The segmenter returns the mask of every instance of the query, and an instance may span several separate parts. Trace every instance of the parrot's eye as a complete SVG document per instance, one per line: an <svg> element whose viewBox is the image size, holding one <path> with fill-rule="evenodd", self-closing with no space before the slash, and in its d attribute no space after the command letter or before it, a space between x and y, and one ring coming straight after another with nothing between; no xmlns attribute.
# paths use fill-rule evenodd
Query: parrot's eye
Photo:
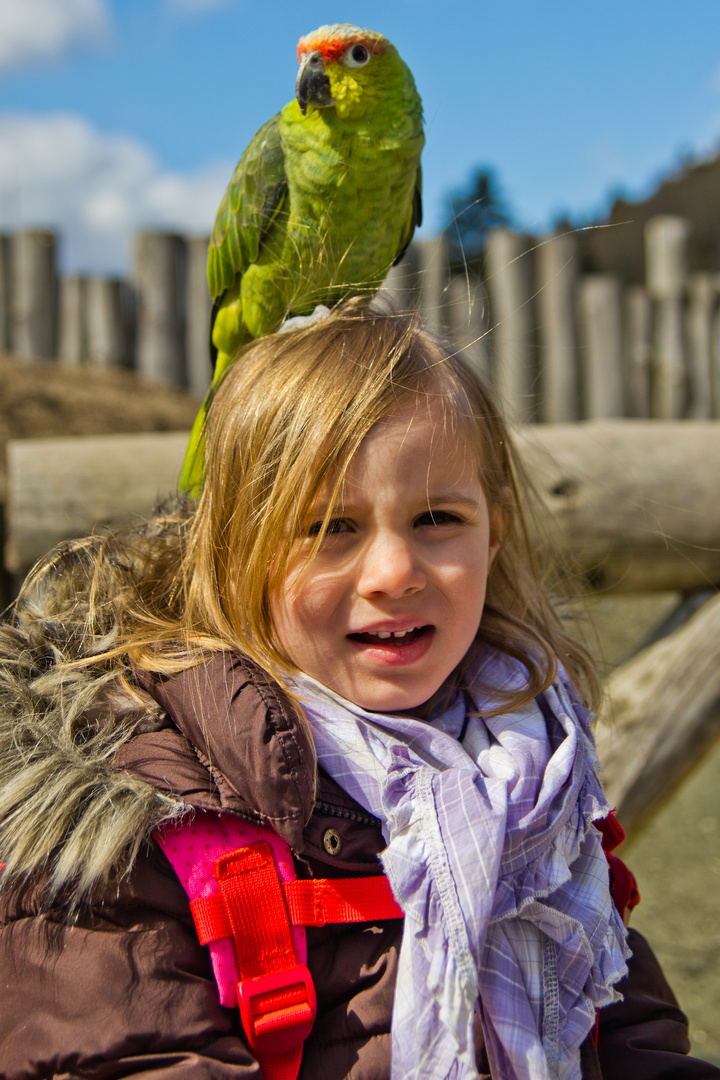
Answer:
<svg viewBox="0 0 720 1080"><path fill-rule="evenodd" d="M370 59L370 53L364 45L356 44L347 50L343 57L343 61L348 68L359 68L365 66Z"/></svg>

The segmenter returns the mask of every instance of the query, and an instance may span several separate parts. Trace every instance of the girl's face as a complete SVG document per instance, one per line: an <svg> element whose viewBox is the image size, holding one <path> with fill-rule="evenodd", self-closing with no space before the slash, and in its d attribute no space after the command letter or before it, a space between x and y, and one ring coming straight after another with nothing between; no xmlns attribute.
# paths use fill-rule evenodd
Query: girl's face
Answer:
<svg viewBox="0 0 720 1080"><path fill-rule="evenodd" d="M499 544L497 521L493 528L472 448L465 441L444 432L441 409L422 400L373 427L348 471L343 496L314 560L307 561L329 502L322 493L306 525L306 535L292 550L286 579L271 597L272 619L282 648L300 670L368 711L389 712L415 709L429 700L459 663L475 638L483 610L488 573Z"/></svg>

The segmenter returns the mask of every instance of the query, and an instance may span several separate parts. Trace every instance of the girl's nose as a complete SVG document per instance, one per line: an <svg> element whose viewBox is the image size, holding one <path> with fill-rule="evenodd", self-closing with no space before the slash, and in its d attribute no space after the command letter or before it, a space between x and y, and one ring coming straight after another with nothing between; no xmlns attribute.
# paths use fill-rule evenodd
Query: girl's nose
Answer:
<svg viewBox="0 0 720 1080"><path fill-rule="evenodd" d="M425 587L427 581L425 573L411 544L401 536L385 536L376 538L368 544L363 554L357 584L358 594L364 597L382 595L397 598L414 593Z"/></svg>

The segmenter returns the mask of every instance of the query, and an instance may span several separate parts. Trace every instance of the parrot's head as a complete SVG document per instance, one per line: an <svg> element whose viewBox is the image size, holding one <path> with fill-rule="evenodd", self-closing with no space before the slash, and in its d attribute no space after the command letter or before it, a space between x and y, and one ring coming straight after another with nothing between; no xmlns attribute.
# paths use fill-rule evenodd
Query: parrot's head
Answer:
<svg viewBox="0 0 720 1080"><path fill-rule="evenodd" d="M408 118L421 120L421 105L411 72L392 44L381 34L349 24L336 24L322 27L300 39L298 46L298 59L300 66L296 82L296 99L304 115L309 107L323 110L332 108L340 119L360 122L391 110L403 111Z"/></svg>

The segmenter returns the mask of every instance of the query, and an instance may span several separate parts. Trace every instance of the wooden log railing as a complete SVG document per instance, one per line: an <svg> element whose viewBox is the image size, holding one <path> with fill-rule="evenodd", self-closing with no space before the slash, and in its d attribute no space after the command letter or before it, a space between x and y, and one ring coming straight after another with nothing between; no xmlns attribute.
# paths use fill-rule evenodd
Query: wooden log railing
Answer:
<svg viewBox="0 0 720 1080"><path fill-rule="evenodd" d="M692 589L720 582L720 502L716 496L720 466L720 425L708 420L688 423L623 420L528 426L516 431L521 459L541 502L535 541L545 549L547 558L560 559L565 548L589 589L625 591ZM21 440L8 442L7 565L15 575L21 573L58 540L87 533L99 522L115 526L148 515L157 497L175 488L187 441L186 432L137 435Z"/></svg>
<svg viewBox="0 0 720 1080"><path fill-rule="evenodd" d="M536 542L548 544L546 524L551 523L550 545L554 538L570 552L573 563L591 590L634 592L658 590L689 590L720 583L720 501L717 494L720 471L720 425L712 421L684 422L680 421L603 420L584 423L529 426L517 432L517 441L526 470L541 499L543 509Z"/></svg>
<svg viewBox="0 0 720 1080"><path fill-rule="evenodd" d="M8 478L6 513L5 566L12 575L21 576L53 545L63 540L85 535L98 527L120 528L148 517L157 500L176 488L189 433L183 432L12 440L6 446Z"/></svg>
<svg viewBox="0 0 720 1080"><path fill-rule="evenodd" d="M649 647L611 675L606 686L607 698L602 719L596 730L598 751L605 770L605 787L630 840L637 835L646 823L670 798L675 790L720 736L720 595L709 601L678 630Z"/></svg>

